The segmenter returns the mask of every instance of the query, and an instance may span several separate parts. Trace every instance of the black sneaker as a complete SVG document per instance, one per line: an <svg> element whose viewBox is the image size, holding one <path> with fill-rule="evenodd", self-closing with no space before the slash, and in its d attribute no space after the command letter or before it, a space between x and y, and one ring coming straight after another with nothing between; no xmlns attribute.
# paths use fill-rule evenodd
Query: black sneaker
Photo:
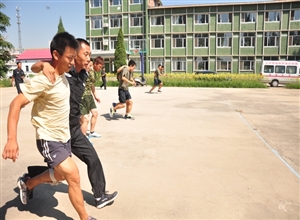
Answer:
<svg viewBox="0 0 300 220"><path fill-rule="evenodd" d="M116 107L117 104L116 103L112 103L113 108ZM116 112L118 111L114 110L116 114Z"/></svg>
<svg viewBox="0 0 300 220"><path fill-rule="evenodd" d="M114 192L113 194L105 194L107 193L102 194L101 199L99 200L95 200L96 207L100 209L101 208L102 208L107 205L113 202L117 196L118 194L118 192Z"/></svg>
<svg viewBox="0 0 300 220"><path fill-rule="evenodd" d="M28 173L24 173L26 174L23 174L23 176L19 177L17 181L17 184L20 190L20 197L21 201L23 204L27 204L29 199L32 199L33 195L33 190L29 190L26 185L27 180L31 179L30 178L30 177Z"/></svg>
<svg viewBox="0 0 300 220"><path fill-rule="evenodd" d="M125 119L128 120L134 120L135 118L131 115L125 115Z"/></svg>

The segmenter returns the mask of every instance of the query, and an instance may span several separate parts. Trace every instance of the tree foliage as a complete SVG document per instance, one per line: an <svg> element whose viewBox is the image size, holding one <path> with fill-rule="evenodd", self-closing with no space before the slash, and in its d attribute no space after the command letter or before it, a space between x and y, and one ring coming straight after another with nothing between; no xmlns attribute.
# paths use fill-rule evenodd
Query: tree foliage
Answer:
<svg viewBox="0 0 300 220"><path fill-rule="evenodd" d="M118 68L124 65L126 65L126 59L127 57L125 48L124 43L124 36L122 30L122 28L120 28L118 34L116 46L114 56L115 57L114 64L114 68L116 72Z"/></svg>
<svg viewBox="0 0 300 220"><path fill-rule="evenodd" d="M66 31L65 30L62 22L62 18L60 17L58 26L58 30L57 33L61 33Z"/></svg>
<svg viewBox="0 0 300 220"><path fill-rule="evenodd" d="M10 52L13 48L13 45L4 38L3 33L6 33L7 31L6 27L10 26L10 18L3 13L1 11L3 10L0 10L0 75L1 77L5 77L6 74L8 70L9 70L7 65L6 64L11 58ZM5 6L4 4L0 2L0 9L5 8Z"/></svg>

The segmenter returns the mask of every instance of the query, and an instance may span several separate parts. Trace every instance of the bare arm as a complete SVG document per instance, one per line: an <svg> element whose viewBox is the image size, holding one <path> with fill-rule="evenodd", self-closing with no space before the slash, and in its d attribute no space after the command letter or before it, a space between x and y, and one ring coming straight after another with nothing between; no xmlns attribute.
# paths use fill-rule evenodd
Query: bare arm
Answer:
<svg viewBox="0 0 300 220"><path fill-rule="evenodd" d="M5 159L12 159L14 163L18 157L19 153L19 149L17 141L17 127L19 119L21 109L30 102L25 97L21 92L12 102L11 102L8 116L7 125L7 142L5 146L3 151L2 156Z"/></svg>
<svg viewBox="0 0 300 220"><path fill-rule="evenodd" d="M56 80L55 75L55 71L53 67L52 67L50 63L46 62L39 61L34 64L33 64L31 68L32 72L37 73L38 73L43 70L43 73L52 84L54 84L55 80Z"/></svg>
<svg viewBox="0 0 300 220"><path fill-rule="evenodd" d="M96 93L95 87L94 83L91 88L91 92L97 102L100 103L101 102L100 99L100 97L99 99Z"/></svg>

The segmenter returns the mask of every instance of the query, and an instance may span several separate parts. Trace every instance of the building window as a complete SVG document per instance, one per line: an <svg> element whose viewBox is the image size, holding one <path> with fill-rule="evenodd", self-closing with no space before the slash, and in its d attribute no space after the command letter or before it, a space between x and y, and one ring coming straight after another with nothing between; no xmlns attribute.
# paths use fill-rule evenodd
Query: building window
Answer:
<svg viewBox="0 0 300 220"><path fill-rule="evenodd" d="M240 70L245 71L253 71L254 69L254 57L240 57Z"/></svg>
<svg viewBox="0 0 300 220"><path fill-rule="evenodd" d="M250 33L246 32L244 33L240 33L241 45L243 47L254 47L255 45L255 33Z"/></svg>
<svg viewBox="0 0 300 220"><path fill-rule="evenodd" d="M135 70L135 72L137 72L141 71L141 62L140 58L129 58L134 61L135 61L136 65Z"/></svg>
<svg viewBox="0 0 300 220"><path fill-rule="evenodd" d="M182 47L186 47L186 35L184 34L174 34L173 37L173 47L178 48Z"/></svg>
<svg viewBox="0 0 300 220"><path fill-rule="evenodd" d="M230 13L221 13L223 14L218 14L218 23L231 23L232 21L232 14Z"/></svg>
<svg viewBox="0 0 300 220"><path fill-rule="evenodd" d="M142 4L143 2L143 0L130 0L130 4Z"/></svg>
<svg viewBox="0 0 300 220"><path fill-rule="evenodd" d="M209 61L208 57L195 57L194 62L194 70L209 70Z"/></svg>
<svg viewBox="0 0 300 220"><path fill-rule="evenodd" d="M195 47L208 47L209 41L209 39L208 34L196 34L194 35L195 43Z"/></svg>
<svg viewBox="0 0 300 220"><path fill-rule="evenodd" d="M231 47L232 37L232 33L218 33L217 36L218 47Z"/></svg>
<svg viewBox="0 0 300 220"><path fill-rule="evenodd" d="M151 70L151 71L155 71L157 69L159 64L163 66L164 66L164 59L162 58L151 58L150 66Z"/></svg>
<svg viewBox="0 0 300 220"><path fill-rule="evenodd" d="M121 0L110 0L110 5L112 6L121 5Z"/></svg>
<svg viewBox="0 0 300 220"><path fill-rule="evenodd" d="M275 46L279 46L279 32L267 32L265 33L264 46L269 47Z"/></svg>
<svg viewBox="0 0 300 220"><path fill-rule="evenodd" d="M144 46L145 42L143 36L130 36L130 49L139 49L141 50L145 48Z"/></svg>
<svg viewBox="0 0 300 220"><path fill-rule="evenodd" d="M91 38L91 44L92 50L103 50L103 39L101 38Z"/></svg>
<svg viewBox="0 0 300 220"><path fill-rule="evenodd" d="M264 60L279 60L279 57L273 56L266 56L265 55Z"/></svg>
<svg viewBox="0 0 300 220"><path fill-rule="evenodd" d="M131 14L130 17L130 25L131 27L136 26L143 26L143 14L141 13L137 14Z"/></svg>
<svg viewBox="0 0 300 220"><path fill-rule="evenodd" d="M299 21L300 19L300 10L292 10L291 13L291 20L294 21Z"/></svg>
<svg viewBox="0 0 300 220"><path fill-rule="evenodd" d="M231 69L231 58L229 57L217 57L217 70L222 71L230 71Z"/></svg>
<svg viewBox="0 0 300 220"><path fill-rule="evenodd" d="M122 27L122 15L110 15L110 27L114 28L121 27Z"/></svg>
<svg viewBox="0 0 300 220"><path fill-rule="evenodd" d="M102 16L92 16L91 19L91 29L101 29L102 27Z"/></svg>
<svg viewBox="0 0 300 220"><path fill-rule="evenodd" d="M287 60L296 60L296 61L300 60L300 56L289 56L288 55ZM300 72L300 69L299 70Z"/></svg>
<svg viewBox="0 0 300 220"><path fill-rule="evenodd" d="M196 14L195 17L195 24L208 24L209 22L209 18L208 14Z"/></svg>
<svg viewBox="0 0 300 220"><path fill-rule="evenodd" d="M280 17L281 13L276 11L271 11L269 12L265 12L265 21L273 22L274 21L280 21Z"/></svg>
<svg viewBox="0 0 300 220"><path fill-rule="evenodd" d="M179 24L186 24L186 15L175 15L173 16L172 17L172 24L178 25Z"/></svg>
<svg viewBox="0 0 300 220"><path fill-rule="evenodd" d="M172 61L172 71L185 71L186 69L186 59L184 58L173 58Z"/></svg>
<svg viewBox="0 0 300 220"><path fill-rule="evenodd" d="M162 35L151 35L151 48L164 48L164 36Z"/></svg>
<svg viewBox="0 0 300 220"><path fill-rule="evenodd" d="M117 37L110 37L110 48L111 50L116 49Z"/></svg>
<svg viewBox="0 0 300 220"><path fill-rule="evenodd" d="M241 22L256 22L256 14L252 12L247 12L249 13L242 13L241 20Z"/></svg>
<svg viewBox="0 0 300 220"><path fill-rule="evenodd" d="M300 44L300 31L290 31L289 36L289 46L299 46Z"/></svg>
<svg viewBox="0 0 300 220"><path fill-rule="evenodd" d="M102 0L90 0L90 6L91 8L102 7Z"/></svg>
<svg viewBox="0 0 300 220"><path fill-rule="evenodd" d="M151 19L151 25L153 26L164 25L164 16L157 16L149 18Z"/></svg>

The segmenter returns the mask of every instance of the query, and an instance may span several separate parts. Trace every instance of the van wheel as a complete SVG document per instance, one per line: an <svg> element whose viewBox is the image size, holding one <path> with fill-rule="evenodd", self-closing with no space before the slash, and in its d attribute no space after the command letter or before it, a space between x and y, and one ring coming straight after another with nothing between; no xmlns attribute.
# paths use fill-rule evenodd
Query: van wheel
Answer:
<svg viewBox="0 0 300 220"><path fill-rule="evenodd" d="M270 83L271 87L277 87L279 83L278 80L274 80Z"/></svg>

